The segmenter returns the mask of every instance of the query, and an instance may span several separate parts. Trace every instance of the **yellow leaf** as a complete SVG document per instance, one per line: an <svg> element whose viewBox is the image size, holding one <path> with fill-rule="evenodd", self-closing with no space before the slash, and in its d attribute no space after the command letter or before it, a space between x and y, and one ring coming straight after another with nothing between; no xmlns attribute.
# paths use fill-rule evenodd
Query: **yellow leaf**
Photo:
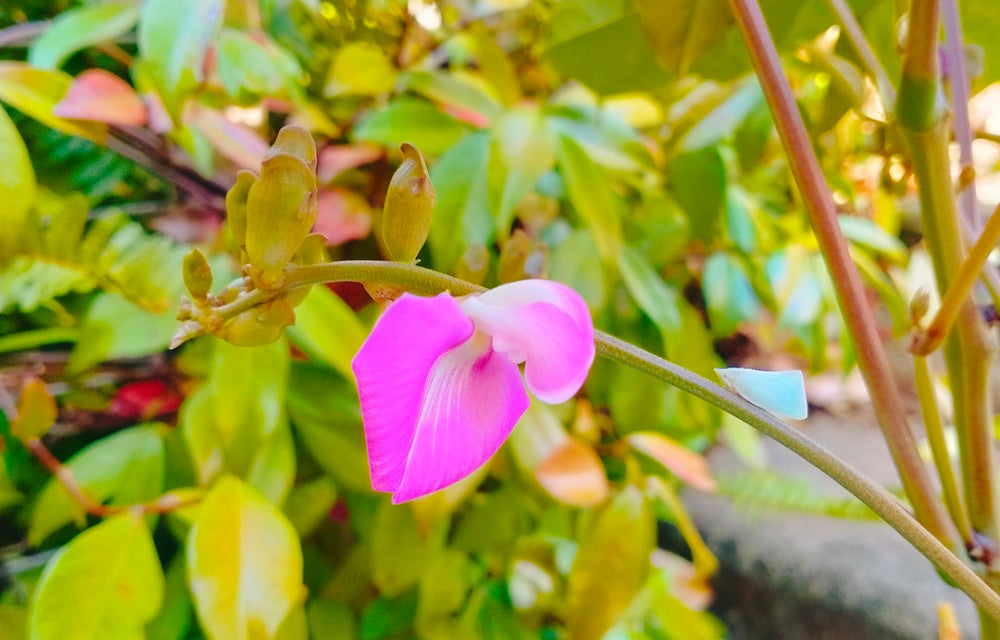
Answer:
<svg viewBox="0 0 1000 640"><path fill-rule="evenodd" d="M608 481L602 463L593 448L575 439L570 438L561 446L550 454L535 471L535 477L547 492L562 503L577 506L594 506L604 501L609 493Z"/></svg>
<svg viewBox="0 0 1000 640"><path fill-rule="evenodd" d="M263 632L272 639L289 612L304 599L305 589L302 583L303 560L298 536L285 516L256 491L231 476L219 480L206 498L188 538L187 558L190 587L201 624L209 636L215 640L243 640L253 632Z"/></svg>
<svg viewBox="0 0 1000 640"><path fill-rule="evenodd" d="M691 451L664 435L651 432L637 432L627 436L626 440L631 447L653 459L688 485L701 490L710 492L715 490L716 484L709 471L707 463L704 457Z"/></svg>
<svg viewBox="0 0 1000 640"><path fill-rule="evenodd" d="M58 414L58 410L55 399L50 395L44 383L37 378L29 381L25 386L19 399L17 416L11 425L11 434L23 441L42 437L54 423Z"/></svg>

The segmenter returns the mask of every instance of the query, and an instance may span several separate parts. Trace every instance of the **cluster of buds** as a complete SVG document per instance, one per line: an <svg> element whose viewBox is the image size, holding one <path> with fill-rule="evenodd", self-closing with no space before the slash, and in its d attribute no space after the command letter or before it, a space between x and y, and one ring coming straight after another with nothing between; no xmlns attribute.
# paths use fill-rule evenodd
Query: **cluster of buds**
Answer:
<svg viewBox="0 0 1000 640"><path fill-rule="evenodd" d="M326 242L322 235L309 233L316 219L318 211L315 144L309 133L299 127L287 126L280 131L273 145L263 159L259 176L249 171L241 171L226 198L227 218L230 230L239 244L244 278L216 296L211 295L212 273L207 260L200 250L194 249L186 256L183 265L184 280L191 298L183 300L178 318L182 323L175 342L191 334L205 332L242 346L264 344L278 339L286 327L295 323L294 307L302 302L309 290L308 285L286 290L285 275L296 265L316 264L323 261ZM276 293L257 304L228 317L220 311L255 290Z"/></svg>

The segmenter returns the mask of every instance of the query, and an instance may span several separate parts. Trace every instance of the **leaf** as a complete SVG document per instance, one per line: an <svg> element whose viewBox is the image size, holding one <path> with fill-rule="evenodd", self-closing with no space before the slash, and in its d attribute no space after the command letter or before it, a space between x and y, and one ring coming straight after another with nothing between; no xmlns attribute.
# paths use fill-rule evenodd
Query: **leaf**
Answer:
<svg viewBox="0 0 1000 640"><path fill-rule="evenodd" d="M148 640L183 640L188 637L188 633L192 625L192 605L187 585L186 567L184 554L177 553L170 562L166 572L165 580L165 595L163 607L158 614L147 626L146 630Z"/></svg>
<svg viewBox="0 0 1000 640"><path fill-rule="evenodd" d="M846 238L851 241L884 256L898 265L905 265L909 256L906 245L898 238L890 234L871 219L863 217L846 215L838 215L838 223Z"/></svg>
<svg viewBox="0 0 1000 640"><path fill-rule="evenodd" d="M678 75L685 74L693 61L703 54L721 37L733 19L726 0L638 0L637 6L645 34L657 59L663 67Z"/></svg>
<svg viewBox="0 0 1000 640"><path fill-rule="evenodd" d="M138 20L139 7L135 2L90 5L72 9L60 14L44 32L44 33L31 44L28 54L28 62L33 66L44 69L58 69L70 55L79 50L93 45L112 40L132 29Z"/></svg>
<svg viewBox="0 0 1000 640"><path fill-rule="evenodd" d="M137 93L130 85L117 76L101 69L88 69L79 75L73 82L65 96L53 109L53 113L60 117L78 120L88 120L109 124L125 126L140 126L145 124L147 120L146 107Z"/></svg>
<svg viewBox="0 0 1000 640"><path fill-rule="evenodd" d="M513 110L506 113L493 128L494 137L505 174L503 187L497 219L497 226L505 235L510 226L516 207L534 188L539 179L555 165L555 155L552 142L544 119L536 112L525 110Z"/></svg>
<svg viewBox="0 0 1000 640"><path fill-rule="evenodd" d="M705 262L702 275L702 287L711 322L712 332L718 336L727 336L734 332L741 322L756 319L760 312L761 306L742 264L725 252L714 252Z"/></svg>
<svg viewBox="0 0 1000 640"><path fill-rule="evenodd" d="M637 432L629 434L626 438L627 443L636 450L650 457L687 484L702 491L712 492L715 488L715 483L710 474L707 462L704 457L690 450L663 434L652 432Z"/></svg>
<svg viewBox="0 0 1000 640"><path fill-rule="evenodd" d="M147 66L169 110L174 113L179 108L181 97L202 81L204 60L209 45L219 34L224 14L225 0L146 0L142 5L138 31L138 47L142 60Z"/></svg>
<svg viewBox="0 0 1000 640"><path fill-rule="evenodd" d="M808 407L802 373L798 370L786 371L767 371L745 368L728 368L715 371L729 388L749 402L774 414L797 420L804 420L808 414Z"/></svg>
<svg viewBox="0 0 1000 640"><path fill-rule="evenodd" d="M669 166L671 188L688 219L693 234L704 242L709 243L713 240L717 232L717 222L721 213L726 184L725 166L719 150L715 147L707 147L700 150L682 153L674 157Z"/></svg>
<svg viewBox="0 0 1000 640"><path fill-rule="evenodd" d="M314 286L305 299L296 309L296 324L288 330L289 338L303 351L337 370L346 379L352 380L351 360L367 336L368 331L348 305L340 297L324 286Z"/></svg>
<svg viewBox="0 0 1000 640"><path fill-rule="evenodd" d="M35 198L36 182L34 170L26 146L17 129L5 110L0 106L0 155L3 159L3 169L0 173L0 199L5 205L0 211L0 223L6 231L0 235L0 256L13 254L15 240L7 234L16 234L24 225L27 213ZM2 302L2 293L0 293L0 311L5 306Z"/></svg>
<svg viewBox="0 0 1000 640"><path fill-rule="evenodd" d="M318 479L296 485L291 491L283 506L283 510L299 534L300 538L305 538L312 534L322 523L326 519L330 518L330 511L337 499L338 493L336 486L327 476L322 476Z"/></svg>
<svg viewBox="0 0 1000 640"><path fill-rule="evenodd" d="M620 197L613 192L608 184L607 179L579 145L568 137L562 137L557 148L559 167L565 180L568 198L582 221L590 227L598 246L599 254L605 260L613 263L621 249L622 235L620 218L624 208L624 203Z"/></svg>
<svg viewBox="0 0 1000 640"><path fill-rule="evenodd" d="M652 267L640 253L628 247L619 254L618 267L626 288L639 306L661 331L666 342L668 336L677 333L682 326L682 319L678 311L678 294Z"/></svg>
<svg viewBox="0 0 1000 640"><path fill-rule="evenodd" d="M502 107L488 92L481 79L470 74L463 74L458 71L447 72L436 71L406 71L402 77L402 82L407 89L440 103L448 110L457 116L456 109L460 112L467 112L474 117L462 118L470 122L488 123L503 113Z"/></svg>
<svg viewBox="0 0 1000 640"><path fill-rule="evenodd" d="M466 136L446 151L430 168L430 175L437 197L429 237L429 242L435 266L445 272L451 272L455 264L467 247L476 244L489 244L494 239L495 229L494 220L490 214L489 191L487 172L490 160L490 136L488 132L477 132Z"/></svg>
<svg viewBox="0 0 1000 640"><path fill-rule="evenodd" d="M294 529L281 512L256 491L232 477L224 477L218 481L205 498L187 539L187 566L191 592L202 627L215 640L242 640L253 635L272 637L291 610L304 600L305 590L302 581L303 560L299 541Z"/></svg>
<svg viewBox="0 0 1000 640"><path fill-rule="evenodd" d="M595 506L606 500L609 494L609 486L603 465L593 448L574 438L568 438L564 443L543 460L534 472L536 478L545 490L558 501L568 505L584 507Z"/></svg>
<svg viewBox="0 0 1000 640"><path fill-rule="evenodd" d="M417 623L448 615L459 610L465 600L470 588L469 579L469 557L453 549L447 549L436 556L423 573L419 581L419 597L417 609Z"/></svg>
<svg viewBox="0 0 1000 640"><path fill-rule="evenodd" d="M343 95L379 95L391 91L395 83L397 72L386 52L377 45L360 42L351 42L337 49L323 92L328 97Z"/></svg>
<svg viewBox="0 0 1000 640"><path fill-rule="evenodd" d="M306 606L306 612L311 638L322 638L326 637L347 640L356 640L358 636L356 628L357 624L351 611L345 603L318 599L311 599Z"/></svg>
<svg viewBox="0 0 1000 640"><path fill-rule="evenodd" d="M370 112L353 129L352 141L375 142L387 147L398 147L404 142L409 142L427 155L439 155L457 142L469 128L454 118L445 114L427 102L410 98L401 98L390 102L386 107Z"/></svg>
<svg viewBox="0 0 1000 640"><path fill-rule="evenodd" d="M126 513L106 520L76 537L47 564L35 592L29 625L31 640L110 640L142 638L144 626L156 615L162 605L164 593L164 577L148 527L140 515Z"/></svg>
<svg viewBox="0 0 1000 640"><path fill-rule="evenodd" d="M567 284L583 297L591 311L596 314L604 308L608 295L608 287L602 265L591 258L597 254L597 244L589 229L578 229L571 232L565 239L551 247L549 256L548 271L550 279Z"/></svg>
<svg viewBox="0 0 1000 640"><path fill-rule="evenodd" d="M54 115L54 108L64 98L72 83L72 77L59 71L33 68L25 63L4 61L0 63L0 100L49 127L68 134L83 137L99 143L103 142L106 135L106 127L99 123L73 121Z"/></svg>
<svg viewBox="0 0 1000 640"><path fill-rule="evenodd" d="M381 592L389 596L399 595L417 583L441 546L444 531L442 527L433 528L431 532L422 531L410 505L393 505L384 500L378 509L371 534L372 556L372 580Z"/></svg>
<svg viewBox="0 0 1000 640"><path fill-rule="evenodd" d="M549 22L550 28L543 57L561 74L580 81L601 95L656 89L668 83L673 77L658 64L646 40L638 12L624 12L623 3L605 3L576 0L567 0L558 4Z"/></svg>
<svg viewBox="0 0 1000 640"><path fill-rule="evenodd" d="M294 96L303 79L303 73L297 59L261 32L249 33L226 27L221 30L216 51L219 78L226 93L241 103L252 102L263 96L269 97Z"/></svg>
<svg viewBox="0 0 1000 640"><path fill-rule="evenodd" d="M164 486L164 445L159 432L161 425L149 424L125 429L89 444L71 457L65 464L78 483L90 498L101 504L126 505L149 501L159 496ZM34 546L40 546L49 535L70 522L75 522L79 528L86 524L86 514L57 479L51 478L39 496L33 510L28 532L28 540Z"/></svg>
<svg viewBox="0 0 1000 640"><path fill-rule="evenodd" d="M648 572L650 555L655 545L655 523L652 511L640 490L632 485L626 487L595 519L580 541L579 548L568 577L566 601L569 636L577 640L598 640L615 623L644 583Z"/></svg>
<svg viewBox="0 0 1000 640"><path fill-rule="evenodd" d="M140 357L163 350L169 345L171 337L176 328L176 320L168 313L152 313L139 307L120 296L108 293L100 293L88 308L81 322L81 333L68 365L69 370L73 372L83 371L100 362L115 358Z"/></svg>
<svg viewBox="0 0 1000 640"><path fill-rule="evenodd" d="M17 414L10 426L10 430L13 436L24 442L40 438L45 435L55 422L58 416L58 407L54 398L48 390L45 383L37 378L31 378L23 388L17 406Z"/></svg>

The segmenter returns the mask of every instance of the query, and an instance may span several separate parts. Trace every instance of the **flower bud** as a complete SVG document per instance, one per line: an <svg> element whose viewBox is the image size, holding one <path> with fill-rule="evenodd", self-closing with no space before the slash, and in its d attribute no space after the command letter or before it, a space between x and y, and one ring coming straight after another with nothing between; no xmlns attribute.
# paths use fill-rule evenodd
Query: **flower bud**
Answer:
<svg viewBox="0 0 1000 640"><path fill-rule="evenodd" d="M475 244L468 247L460 259L455 269L455 275L459 278L475 284L482 284L488 272L490 258L488 249L482 244Z"/></svg>
<svg viewBox="0 0 1000 640"><path fill-rule="evenodd" d="M412 144L404 143L401 147L404 159L390 181L381 220L382 237L384 245L391 260L399 262L413 262L426 240L429 232L435 199L435 194L424 159L418 150Z"/></svg>
<svg viewBox="0 0 1000 640"><path fill-rule="evenodd" d="M913 297L910 304L909 310L911 322L915 325L919 324L928 311L930 303L930 296L929 292L925 287L920 287Z"/></svg>
<svg viewBox="0 0 1000 640"><path fill-rule="evenodd" d="M225 202L228 222L231 232L241 248L245 248L246 240L247 216L247 197L251 187L258 178L252 171L242 170L237 174L236 181L233 186L227 193Z"/></svg>
<svg viewBox="0 0 1000 640"><path fill-rule="evenodd" d="M529 235L520 229L516 229L503 246L500 256L498 274L499 282L505 283L528 278L544 278L546 273L546 266L548 250L544 243L534 241Z"/></svg>
<svg viewBox="0 0 1000 640"><path fill-rule="evenodd" d="M184 283L194 300L204 300L210 291L213 280L211 268L204 254L197 248L193 248L184 258L182 268Z"/></svg>
<svg viewBox="0 0 1000 640"><path fill-rule="evenodd" d="M240 313L224 325L215 335L237 346L255 346L273 342L281 337L286 327L294 324L295 318L294 312L283 295Z"/></svg>

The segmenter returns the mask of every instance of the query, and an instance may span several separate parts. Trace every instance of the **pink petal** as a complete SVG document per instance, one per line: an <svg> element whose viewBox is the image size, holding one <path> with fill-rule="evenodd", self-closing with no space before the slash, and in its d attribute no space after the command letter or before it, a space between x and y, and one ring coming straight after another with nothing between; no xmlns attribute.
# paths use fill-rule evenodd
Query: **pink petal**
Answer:
<svg viewBox="0 0 1000 640"><path fill-rule="evenodd" d="M424 391L433 365L443 354L468 340L473 334L474 326L450 295L442 294L432 298L422 298L404 294L385 311L352 361L352 368L357 382L364 425L373 487L379 491L395 491L401 483L421 412Z"/></svg>
<svg viewBox="0 0 1000 640"><path fill-rule="evenodd" d="M525 280L503 285L479 295L467 298L462 304L462 309L486 333L493 337L493 347L516 362L525 362L525 378L529 389L540 399L549 403L560 403L575 395L585 380L595 355L595 350L592 321L586 304L580 296L569 287L545 280Z"/></svg>
<svg viewBox="0 0 1000 640"><path fill-rule="evenodd" d="M116 75L101 69L88 69L80 74L73 82L66 94L52 110L55 115L66 118L95 121L110 124L126 126L136 126L145 124L147 120L147 112L144 103L133 87Z"/></svg>
<svg viewBox="0 0 1000 640"><path fill-rule="evenodd" d="M393 496L393 503L397 504L441 489L465 477L486 463L502 445L530 404L517 365L491 348L487 336L477 334L472 339L443 355L433 366L425 389L424 398L402 480Z"/></svg>

